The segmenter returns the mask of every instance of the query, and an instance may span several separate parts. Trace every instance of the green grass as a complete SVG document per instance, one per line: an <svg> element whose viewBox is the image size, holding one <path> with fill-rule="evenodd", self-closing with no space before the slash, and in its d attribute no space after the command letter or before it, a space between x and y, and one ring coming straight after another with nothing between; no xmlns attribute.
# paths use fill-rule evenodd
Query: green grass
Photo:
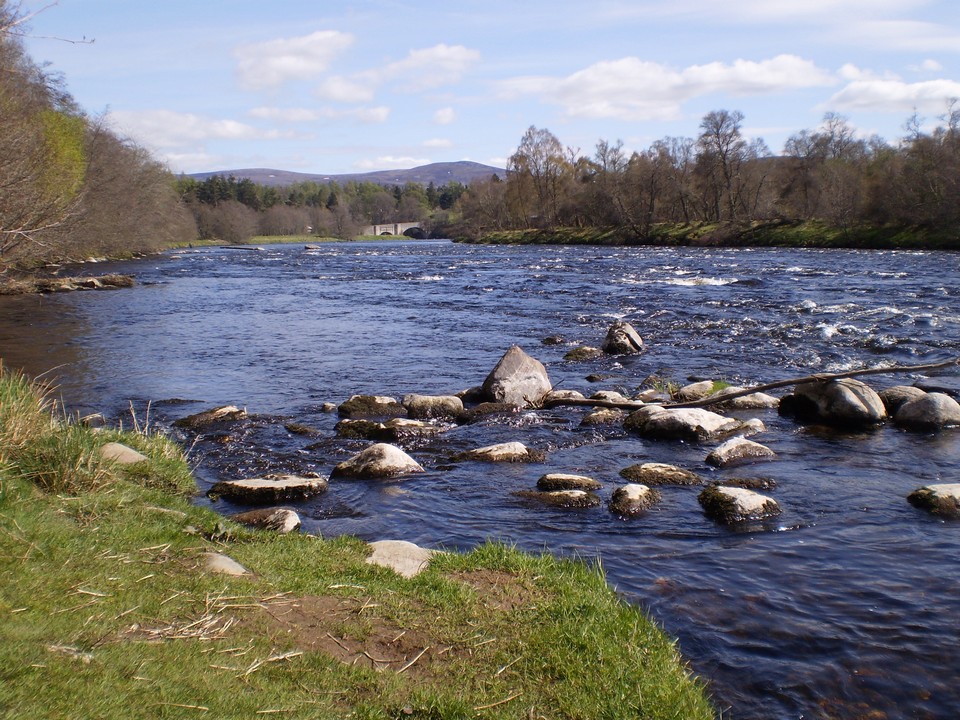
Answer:
<svg viewBox="0 0 960 720"><path fill-rule="evenodd" d="M488 543L469 553L437 555L427 571L410 580L366 563L367 544L350 537L326 539L300 534L282 536L251 531L190 502L196 486L180 449L161 435L144 432L92 431L65 418L23 377L0 370L0 718L65 718L192 717L247 718L274 715L293 718L709 718L715 715L701 683L686 670L673 643L641 611L622 602L606 583L599 568ZM99 459L98 446L116 439L141 450L150 460L124 468ZM255 573L247 577L214 576L202 569L205 552L225 552Z"/></svg>

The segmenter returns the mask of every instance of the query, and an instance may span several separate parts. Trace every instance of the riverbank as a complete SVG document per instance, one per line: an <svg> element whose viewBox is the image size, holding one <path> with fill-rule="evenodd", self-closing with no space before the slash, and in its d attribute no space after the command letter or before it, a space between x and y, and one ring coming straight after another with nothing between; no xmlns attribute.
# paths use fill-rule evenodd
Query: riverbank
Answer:
<svg viewBox="0 0 960 720"><path fill-rule="evenodd" d="M555 244L560 245L647 246L754 247L943 250L960 250L960 229L889 226L860 226L843 228L812 221L771 221L745 224L722 223L668 224L653 225L644 235L628 227L602 228L560 228L549 230L534 229L485 232L478 239L458 238L458 242L496 244Z"/></svg>
<svg viewBox="0 0 960 720"><path fill-rule="evenodd" d="M312 718L473 717L578 717L708 718L715 716L701 684L684 667L672 642L642 612L622 602L595 568L487 543L468 554L440 554L413 580L365 563L370 547L358 539L256 533L190 501L197 487L182 449L148 427L146 418L131 418L132 431L96 430L63 418L39 390L21 376L0 370L0 647L4 682L0 683L0 705L25 716L128 717L132 706L154 717L209 716L244 719L260 713ZM227 554L253 573L242 577L215 574L204 568L209 553ZM102 458L102 446L119 441L146 455L145 461L123 466Z"/></svg>

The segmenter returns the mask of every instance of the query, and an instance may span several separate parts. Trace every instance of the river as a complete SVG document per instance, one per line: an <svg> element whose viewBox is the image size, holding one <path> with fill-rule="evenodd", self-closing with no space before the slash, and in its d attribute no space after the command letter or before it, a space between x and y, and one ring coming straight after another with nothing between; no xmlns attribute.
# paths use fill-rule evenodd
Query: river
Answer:
<svg viewBox="0 0 960 720"><path fill-rule="evenodd" d="M0 298L0 354L5 364L52 378L68 408L163 427L184 415L221 404L244 405L254 416L226 438L192 447L202 490L216 480L271 471L328 471L363 445L336 438L323 402L340 402L353 394L447 394L480 384L508 347L516 343L546 364L554 385L590 394L602 388L633 392L651 373L675 380L717 378L740 384L769 382L817 372L948 360L960 350L960 256L951 253L808 250L480 246L432 242L266 246L260 251L196 248L132 262L84 268L136 275L134 290ZM400 484L333 482L325 495L297 506L308 532L412 541L428 547L466 549L489 538L602 563L609 581L627 600L643 607L672 635L728 720L787 718L960 718L960 565L960 522L945 522L909 506L904 497L918 486L960 479L960 429L922 435L887 427L851 434L802 426L771 411L757 411L769 432L755 438L777 452L774 462L717 471L703 462L710 446L639 439L616 428L580 429L583 409L560 408L457 428L410 451L428 471ZM662 503L641 518L625 521L600 508L573 511L539 507L515 496L547 471L583 473L603 481L605 499L620 482L617 471L636 462L671 462L713 479L742 476L773 478L783 514L774 521L726 528L703 517L695 488L664 487ZM633 323L648 345L643 354L573 364L562 357L577 342L596 346L617 317ZM495 466L447 461L455 451L512 439L549 452L545 464ZM909 375L880 375L867 379L876 389L915 381ZM291 420L317 428L320 439L293 435L283 428ZM201 497L198 501L230 513L236 508ZM541 343L549 335L565 339L559 346Z"/></svg>

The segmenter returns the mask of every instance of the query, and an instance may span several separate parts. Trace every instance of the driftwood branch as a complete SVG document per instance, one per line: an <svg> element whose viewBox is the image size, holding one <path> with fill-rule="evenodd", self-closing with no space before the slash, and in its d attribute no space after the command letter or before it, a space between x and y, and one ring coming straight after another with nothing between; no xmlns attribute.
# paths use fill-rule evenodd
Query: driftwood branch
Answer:
<svg viewBox="0 0 960 720"><path fill-rule="evenodd" d="M684 408L703 407L728 401L740 397L783 387L813 382L823 382L875 374L890 374L939 370L960 366L960 357L947 361L938 363L853 370L840 373L819 373L802 377L783 380L754 386L737 391L686 402L672 403L654 403L666 408ZM603 400L580 399L558 399L545 402L543 407L574 406L599 407L628 410L637 410L647 403L632 401L623 402Z"/></svg>

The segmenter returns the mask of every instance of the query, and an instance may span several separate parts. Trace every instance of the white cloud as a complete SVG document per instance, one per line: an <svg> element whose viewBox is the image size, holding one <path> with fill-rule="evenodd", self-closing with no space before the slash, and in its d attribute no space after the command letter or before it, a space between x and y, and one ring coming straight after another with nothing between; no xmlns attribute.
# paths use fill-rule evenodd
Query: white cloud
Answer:
<svg viewBox="0 0 960 720"><path fill-rule="evenodd" d="M452 141L448 139L438 138L430 139L423 142L422 145L429 148L449 148L453 146Z"/></svg>
<svg viewBox="0 0 960 720"><path fill-rule="evenodd" d="M216 119L188 113L181 113L163 110L135 111L118 111L109 113L108 118L109 123L120 131L151 147L160 148L176 148L209 140L250 140L273 139L290 136L275 130L262 130L251 125L228 119Z"/></svg>
<svg viewBox="0 0 960 720"><path fill-rule="evenodd" d="M914 108L921 111L934 113L943 112L951 98L960 97L960 82L949 80L936 80L913 83L908 83L898 79L864 79L851 82L831 97L826 105L833 109L866 110L882 112L910 113Z"/></svg>
<svg viewBox="0 0 960 720"><path fill-rule="evenodd" d="M388 118L390 113L390 108L383 106L344 109L326 108L313 109L301 108L258 107L251 110L248 114L252 117L280 122L297 123L304 123L320 121L345 119L368 124L376 124L385 122Z"/></svg>
<svg viewBox="0 0 960 720"><path fill-rule="evenodd" d="M928 58L918 65L912 65L907 68L915 72L941 72L944 68L942 64L936 60Z"/></svg>
<svg viewBox="0 0 960 720"><path fill-rule="evenodd" d="M453 123L456 119L456 111L451 107L445 107L440 109L439 109L434 113L433 118L434 123L440 125L445 125Z"/></svg>
<svg viewBox="0 0 960 720"><path fill-rule="evenodd" d="M380 73L384 79L401 81L399 89L408 92L418 92L458 82L471 65L480 60L480 52L458 45L440 44L430 48L410 51L405 59L387 65Z"/></svg>
<svg viewBox="0 0 960 720"><path fill-rule="evenodd" d="M237 70L241 85L246 89L256 90L274 88L292 80L301 80L313 78L327 70L333 59L355 41L352 35L336 31L319 31L305 36L277 39L239 47L233 52L238 61Z"/></svg>
<svg viewBox="0 0 960 720"><path fill-rule="evenodd" d="M569 116L593 118L617 118L625 120L672 119L679 116L682 103L692 98L715 92L725 92L737 95L755 95L772 94L783 90L835 84L835 79L811 61L792 55L781 55L761 62L741 60L728 64L718 62L677 70L662 64L633 57L597 63L564 78L538 77L521 77L506 81L499 86L504 97L539 95L544 101L562 106Z"/></svg>
<svg viewBox="0 0 960 720"><path fill-rule="evenodd" d="M395 156L382 156L377 158L361 160L354 164L357 169L367 170L406 169L431 163L431 159Z"/></svg>
<svg viewBox="0 0 960 720"><path fill-rule="evenodd" d="M375 87L369 83L358 82L339 76L332 76L322 81L315 91L317 96L326 100L345 103L359 103L368 102L373 99Z"/></svg>

